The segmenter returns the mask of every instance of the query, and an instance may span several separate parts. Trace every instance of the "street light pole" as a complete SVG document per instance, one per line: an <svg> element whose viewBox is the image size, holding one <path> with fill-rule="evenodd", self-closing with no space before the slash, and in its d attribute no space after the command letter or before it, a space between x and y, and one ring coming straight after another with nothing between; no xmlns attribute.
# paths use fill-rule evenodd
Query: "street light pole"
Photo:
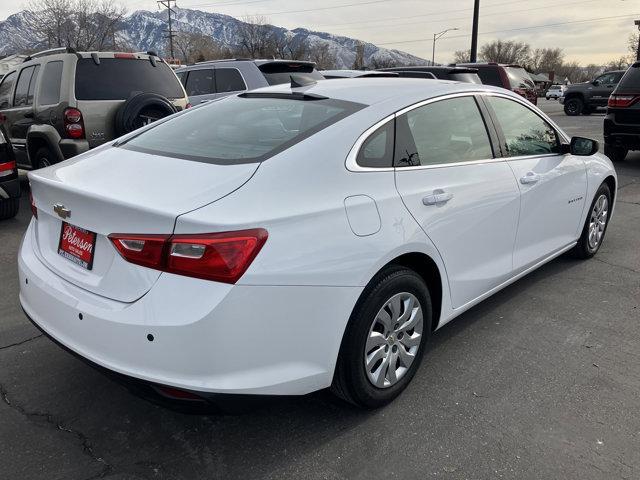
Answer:
<svg viewBox="0 0 640 480"><path fill-rule="evenodd" d="M435 64L435 53L436 41L442 37L448 32L450 31L459 30L457 27L455 28L450 28L438 33L434 33L433 36L432 57L432 65Z"/></svg>

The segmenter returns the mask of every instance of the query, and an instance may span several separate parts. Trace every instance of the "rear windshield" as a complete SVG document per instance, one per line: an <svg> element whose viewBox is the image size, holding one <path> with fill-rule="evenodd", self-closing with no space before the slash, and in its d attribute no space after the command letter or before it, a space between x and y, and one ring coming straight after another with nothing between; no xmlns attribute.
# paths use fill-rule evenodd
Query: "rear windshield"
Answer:
<svg viewBox="0 0 640 480"><path fill-rule="evenodd" d="M524 68L518 67L514 67L506 66L504 68L507 74L510 84L511 88L519 88L517 89L526 88L535 88L534 84L529 75Z"/></svg>
<svg viewBox="0 0 640 480"><path fill-rule="evenodd" d="M101 58L98 66L91 58L78 59L76 70L75 87L75 95L77 100L123 100L129 98L135 92L155 93L171 99L184 98L184 93L177 79L169 66L158 61L155 66L148 60L109 58Z"/></svg>
<svg viewBox="0 0 640 480"><path fill-rule="evenodd" d="M640 93L640 66L631 66L627 71L622 78L619 84L617 89L617 93L623 92L632 93Z"/></svg>
<svg viewBox="0 0 640 480"><path fill-rule="evenodd" d="M275 62L273 63L267 63L259 66L259 68L265 77L269 85L277 85L291 82L291 74L295 75L296 79L305 80L321 80L325 78L310 64L309 64Z"/></svg>
<svg viewBox="0 0 640 480"><path fill-rule="evenodd" d="M482 84L480 77L475 73L450 73L450 79L456 81L467 83Z"/></svg>
<svg viewBox="0 0 640 480"><path fill-rule="evenodd" d="M128 149L189 160L219 164L235 164L260 162L285 150L308 137L322 130L364 107L364 105L350 102L327 99L304 100L300 99L267 97L255 94L248 96L233 96L195 108L139 134L120 146Z"/></svg>

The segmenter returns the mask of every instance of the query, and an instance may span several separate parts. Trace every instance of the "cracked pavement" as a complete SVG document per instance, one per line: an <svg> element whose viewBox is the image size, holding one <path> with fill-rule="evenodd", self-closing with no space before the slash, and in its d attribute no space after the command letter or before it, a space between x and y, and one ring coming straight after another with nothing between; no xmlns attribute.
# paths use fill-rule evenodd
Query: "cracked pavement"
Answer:
<svg viewBox="0 0 640 480"><path fill-rule="evenodd" d="M112 480L166 479L368 479L372 478L521 479L640 479L640 219L640 151L617 167L620 179L617 208L603 246L595 260L583 262L561 257L472 309L437 333L412 384L394 404L375 412L361 412L331 399L323 392L304 397L271 400L238 415L189 415L159 407L135 396L53 344L25 319L18 302L16 251L31 214L25 197L18 219L0 223L0 402L0 478L38 480L106 478ZM601 138L602 114L575 118L565 117L557 103L542 101L542 106L570 134Z"/></svg>

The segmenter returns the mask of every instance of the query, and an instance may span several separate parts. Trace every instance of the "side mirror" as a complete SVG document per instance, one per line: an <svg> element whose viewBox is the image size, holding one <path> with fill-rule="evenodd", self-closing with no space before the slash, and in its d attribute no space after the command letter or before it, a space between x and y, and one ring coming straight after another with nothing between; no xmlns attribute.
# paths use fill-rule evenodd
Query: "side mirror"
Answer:
<svg viewBox="0 0 640 480"><path fill-rule="evenodd" d="M600 84L600 81L596 79L597 80L593 80L592 83L591 81L592 85L597 86Z"/></svg>
<svg viewBox="0 0 640 480"><path fill-rule="evenodd" d="M576 156L590 156L598 152L599 148L599 143L595 140L590 139L582 137L572 137L571 142L569 146L569 153Z"/></svg>

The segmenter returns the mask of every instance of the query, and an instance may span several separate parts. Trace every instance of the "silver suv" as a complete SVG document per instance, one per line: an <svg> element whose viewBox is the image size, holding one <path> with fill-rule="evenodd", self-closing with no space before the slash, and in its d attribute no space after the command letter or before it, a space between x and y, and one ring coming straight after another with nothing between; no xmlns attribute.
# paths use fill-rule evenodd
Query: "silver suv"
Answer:
<svg viewBox="0 0 640 480"><path fill-rule="evenodd" d="M184 89L170 67L154 53L78 52L68 48L58 48L31 55L19 66L5 75L0 84L0 122L4 124L9 135L19 168L34 169L50 165L84 152L153 121L181 110L187 107L187 98Z"/></svg>
<svg viewBox="0 0 640 480"><path fill-rule="evenodd" d="M300 80L320 80L325 78L316 70L314 62L287 60L262 60L240 59L230 59L201 62L176 70L176 74L185 87L190 102L195 105L202 102L224 97L239 92L278 84L289 83L292 75Z"/></svg>

